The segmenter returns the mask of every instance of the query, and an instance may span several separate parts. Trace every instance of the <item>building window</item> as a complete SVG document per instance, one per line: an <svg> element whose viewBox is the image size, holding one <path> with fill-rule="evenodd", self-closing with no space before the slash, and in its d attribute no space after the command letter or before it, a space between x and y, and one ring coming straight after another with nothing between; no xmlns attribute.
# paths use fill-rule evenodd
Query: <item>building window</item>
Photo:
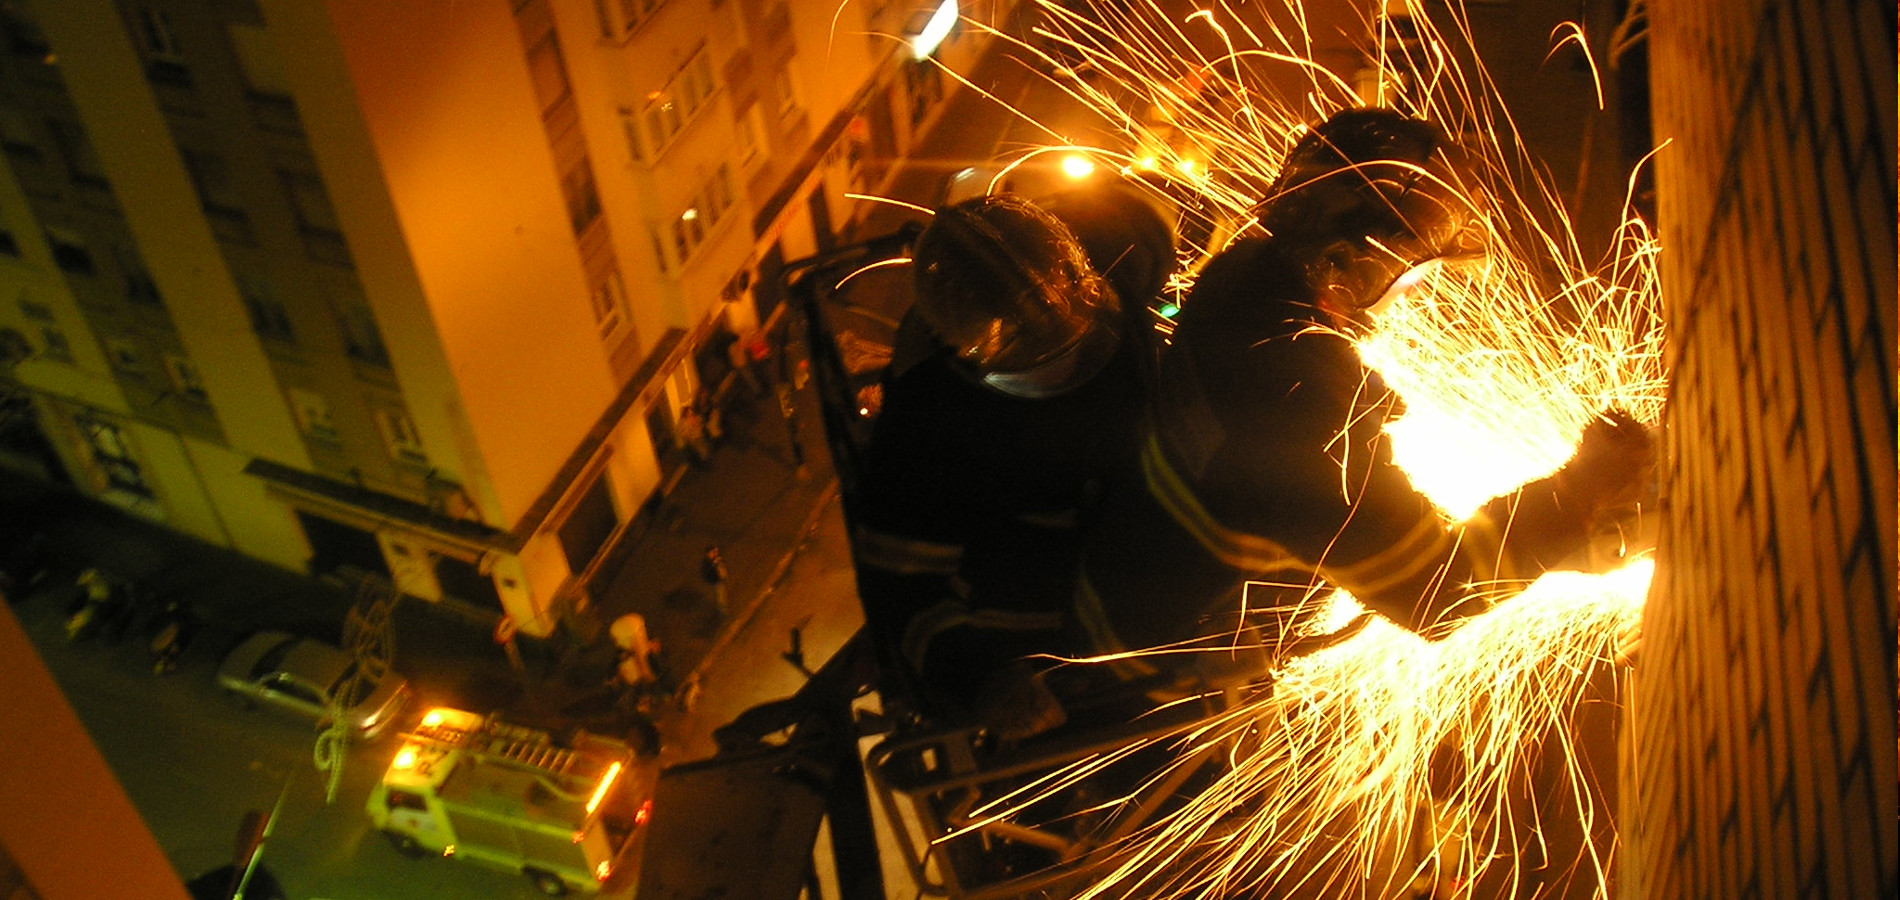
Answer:
<svg viewBox="0 0 1900 900"><path fill-rule="evenodd" d="M109 487L148 497L153 496L126 442L122 430L115 426L89 417L82 417L75 420L86 442L89 455Z"/></svg>
<svg viewBox="0 0 1900 900"><path fill-rule="evenodd" d="M71 363L73 359L70 342L62 330L51 324L41 324L40 329L43 346L42 354L45 358L60 362Z"/></svg>
<svg viewBox="0 0 1900 900"><path fill-rule="evenodd" d="M636 162L644 162L646 158L642 146L638 119L632 110L626 107L620 107L618 111L621 119L622 129L629 148L631 158Z"/></svg>
<svg viewBox="0 0 1900 900"><path fill-rule="evenodd" d="M527 55L530 74L542 114L547 117L559 103L569 97L571 90L565 71L564 63L556 33L550 28L542 38L529 49Z"/></svg>
<svg viewBox="0 0 1900 900"><path fill-rule="evenodd" d="M562 187L570 218L571 227L576 235L583 233L601 214L601 206L589 160L583 155L562 178Z"/></svg>
<svg viewBox="0 0 1900 900"><path fill-rule="evenodd" d="M92 256L81 237L76 233L54 226L48 226L45 232L55 265L63 271L74 274L93 275L96 271Z"/></svg>
<svg viewBox="0 0 1900 900"><path fill-rule="evenodd" d="M764 125L761 111L757 103L749 104L744 114L735 121L735 134L739 161L743 169L749 170L764 160Z"/></svg>
<svg viewBox="0 0 1900 900"><path fill-rule="evenodd" d="M704 226L700 219L698 209L694 207L688 209L673 222L674 249L677 257L683 261L688 260L703 238Z"/></svg>
<svg viewBox="0 0 1900 900"><path fill-rule="evenodd" d="M125 282L127 299L132 302L150 305L162 304L162 297L155 282L135 249L126 245L116 244L111 248Z"/></svg>
<svg viewBox="0 0 1900 900"><path fill-rule="evenodd" d="M622 38L636 30L638 26L652 17L664 4L666 0L594 0L602 36L611 40Z"/></svg>
<svg viewBox="0 0 1900 900"><path fill-rule="evenodd" d="M180 395L201 403L208 402L208 394L204 389L200 375L194 363L186 357L168 354L165 358L165 367L173 387Z"/></svg>
<svg viewBox="0 0 1900 900"><path fill-rule="evenodd" d="M592 292L592 307L600 337L606 338L618 331L624 321L626 302L624 286L620 273L617 268L609 271Z"/></svg>
<svg viewBox="0 0 1900 900"><path fill-rule="evenodd" d="M264 338L289 343L294 342L294 335L287 310L274 296L268 283L253 277L239 276L238 287L251 321L254 332Z"/></svg>
<svg viewBox="0 0 1900 900"><path fill-rule="evenodd" d="M427 457L422 448L421 440L408 416L402 410L382 409L376 412L375 417L389 454L393 459L419 464L426 464Z"/></svg>
<svg viewBox="0 0 1900 900"><path fill-rule="evenodd" d="M138 34L147 53L153 57L182 62L183 56L171 27L168 15L165 11L142 5L135 8L135 17L138 28Z"/></svg>
<svg viewBox="0 0 1900 900"><path fill-rule="evenodd" d="M16 110L8 108L0 108L0 149L10 156L24 160L37 162L43 158L36 131L27 116Z"/></svg>
<svg viewBox="0 0 1900 900"><path fill-rule="evenodd" d="M185 150L182 154L183 161L207 218L211 221L215 235L222 240L248 244L252 239L249 217L243 199L224 159L214 154L198 151Z"/></svg>
<svg viewBox="0 0 1900 900"><path fill-rule="evenodd" d="M340 224L328 197L327 192L318 176L308 173L280 171L280 176L300 231L340 236L341 231Z"/></svg>
<svg viewBox="0 0 1900 900"><path fill-rule="evenodd" d="M105 342L108 360L112 367L122 373L141 378L145 368L142 357L136 346L128 340L120 338L112 338Z"/></svg>
<svg viewBox="0 0 1900 900"><path fill-rule="evenodd" d="M97 187L108 187L106 175L82 126L58 118L49 118L47 122L48 130L67 168L69 178L76 184Z"/></svg>
<svg viewBox="0 0 1900 900"><path fill-rule="evenodd" d="M34 348L23 333L11 327L0 326L0 368L10 368L34 355ZM0 417L11 414L13 406L24 401L24 397L11 392L0 396Z"/></svg>
<svg viewBox="0 0 1900 900"><path fill-rule="evenodd" d="M284 72L266 29L257 25L233 23L226 26L234 54L248 86L253 92L284 95L291 94L289 81Z"/></svg>
<svg viewBox="0 0 1900 900"><path fill-rule="evenodd" d="M649 235L658 268L662 274L670 274L674 264L669 258L662 237L655 231L649 229Z"/></svg>
<svg viewBox="0 0 1900 900"><path fill-rule="evenodd" d="M348 266L350 261L341 226L321 179L313 173L280 170L278 174L307 253L312 259Z"/></svg>
<svg viewBox="0 0 1900 900"><path fill-rule="evenodd" d="M352 299L331 301L345 343L347 356L357 361L384 368L390 367L389 356L372 312L366 303Z"/></svg>
<svg viewBox="0 0 1900 900"><path fill-rule="evenodd" d="M288 388L287 392L297 421L303 434L312 439L332 443L338 442L339 435L332 419L330 407L323 395L299 388Z"/></svg>
<svg viewBox="0 0 1900 900"><path fill-rule="evenodd" d="M944 90L941 66L928 62L914 62L902 66L905 81L911 100L910 116L913 123L921 122L935 105L942 100Z"/></svg>
<svg viewBox="0 0 1900 900"><path fill-rule="evenodd" d="M671 230L676 257L682 264L691 257L732 205L734 197L729 165L722 163L693 196L692 204L673 221Z"/></svg>
<svg viewBox="0 0 1900 900"><path fill-rule="evenodd" d="M4 29L5 39L9 50L18 55L40 59L46 58L51 49L38 24L12 4L0 8L0 28Z"/></svg>
<svg viewBox="0 0 1900 900"><path fill-rule="evenodd" d="M645 117L648 145L657 158L685 127L693 121L699 113L709 106L708 102L717 87L713 74L710 54L702 44L682 68L672 76L664 86L650 95Z"/></svg>
<svg viewBox="0 0 1900 900"><path fill-rule="evenodd" d="M200 151L184 150L182 155L185 166L191 178L202 205L208 212L233 215L240 217L245 216L243 199L231 177L228 166L223 158L214 154Z"/></svg>
<svg viewBox="0 0 1900 900"><path fill-rule="evenodd" d="M226 25L230 43L248 87L246 98L250 106L254 124L265 130L296 134L302 131L300 117L292 95L291 88L265 28L257 25L234 23Z"/></svg>
<svg viewBox="0 0 1900 900"><path fill-rule="evenodd" d="M777 114L781 120L790 118L797 113L800 107L799 94L795 76L789 69L782 68L775 74L774 85L777 102Z"/></svg>
<svg viewBox="0 0 1900 900"><path fill-rule="evenodd" d="M181 48L177 41L166 12L149 6L137 6L133 10L135 30L146 53L146 73L148 78L155 82L184 86L190 86L191 76L186 66Z"/></svg>

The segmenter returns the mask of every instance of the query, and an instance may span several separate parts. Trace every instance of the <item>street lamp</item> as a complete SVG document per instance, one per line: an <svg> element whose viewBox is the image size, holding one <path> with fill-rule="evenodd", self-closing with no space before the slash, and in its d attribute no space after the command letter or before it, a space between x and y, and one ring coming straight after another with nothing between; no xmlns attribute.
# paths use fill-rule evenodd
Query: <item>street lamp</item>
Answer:
<svg viewBox="0 0 1900 900"><path fill-rule="evenodd" d="M929 57L949 34L958 19L959 11L955 0L944 0L923 27L910 41L914 60L921 60Z"/></svg>

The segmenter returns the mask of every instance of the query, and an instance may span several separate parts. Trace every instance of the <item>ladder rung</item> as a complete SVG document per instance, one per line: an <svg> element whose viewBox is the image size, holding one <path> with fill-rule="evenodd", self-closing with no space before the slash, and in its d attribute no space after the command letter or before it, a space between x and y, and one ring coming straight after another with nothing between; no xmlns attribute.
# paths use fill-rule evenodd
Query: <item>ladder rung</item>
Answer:
<svg viewBox="0 0 1900 900"><path fill-rule="evenodd" d="M419 727L415 733L435 741L494 757L498 757L561 774L568 774L577 758L576 751L554 744L546 734L499 723L494 725L468 729L454 729L444 726L425 729Z"/></svg>

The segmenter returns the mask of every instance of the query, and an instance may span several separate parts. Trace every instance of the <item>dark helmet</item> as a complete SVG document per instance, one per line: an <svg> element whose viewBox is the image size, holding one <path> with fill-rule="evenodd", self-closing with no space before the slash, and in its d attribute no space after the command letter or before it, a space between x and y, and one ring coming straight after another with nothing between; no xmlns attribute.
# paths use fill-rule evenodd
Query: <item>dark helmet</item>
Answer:
<svg viewBox="0 0 1900 900"><path fill-rule="evenodd" d="M1155 300L1178 267L1174 229L1161 203L1130 184L1115 181L1072 188L1039 198L1036 204L1066 224L1081 244L1094 270L1108 280L1123 303L1144 304Z"/></svg>
<svg viewBox="0 0 1900 900"><path fill-rule="evenodd" d="M1475 213L1465 195L1458 149L1435 125L1385 108L1359 108L1340 111L1303 135L1294 146L1258 214L1261 226L1305 261L1310 283L1322 301L1351 316L1377 308L1403 280L1414 279L1426 263L1475 255L1473 232Z"/></svg>
<svg viewBox="0 0 1900 900"><path fill-rule="evenodd" d="M969 369L990 386L1016 395L1039 396L1058 393L1093 375L1115 348L1113 321L1119 306L1115 292L1091 267L1083 246L1060 220L1018 196L1001 194L976 197L939 210L915 241L912 252L917 314ZM1103 333L1109 337L1107 355L1099 352Z"/></svg>

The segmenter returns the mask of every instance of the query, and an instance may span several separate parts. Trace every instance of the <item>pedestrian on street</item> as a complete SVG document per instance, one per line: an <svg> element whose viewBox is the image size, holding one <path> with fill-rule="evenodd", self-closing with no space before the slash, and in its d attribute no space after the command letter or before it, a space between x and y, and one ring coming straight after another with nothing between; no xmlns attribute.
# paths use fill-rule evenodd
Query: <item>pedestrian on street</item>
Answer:
<svg viewBox="0 0 1900 900"><path fill-rule="evenodd" d="M748 342L738 340L734 340L727 347L728 360L748 391L748 395L756 398L764 395L766 391L758 370L763 354L756 358L750 350Z"/></svg>
<svg viewBox="0 0 1900 900"><path fill-rule="evenodd" d="M615 619L610 628L610 635L621 653L615 674L626 687L637 690L657 682L658 675L654 660L660 649L659 642L650 638L645 618L637 613L628 613Z"/></svg>
<svg viewBox="0 0 1900 900"><path fill-rule="evenodd" d="M706 421L696 404L689 404L682 409L678 421L680 445L686 452L693 465L703 467L708 463L711 449L707 436Z"/></svg>
<svg viewBox="0 0 1900 900"><path fill-rule="evenodd" d="M729 572L719 547L715 545L708 545L702 558L702 578L713 588L715 604L722 616L728 614L728 588Z"/></svg>
<svg viewBox="0 0 1900 900"><path fill-rule="evenodd" d="M744 347L751 362L751 369L755 375L759 376L762 386L771 385L775 380L774 368L770 364L773 358L773 349L770 334L763 328L754 331Z"/></svg>

